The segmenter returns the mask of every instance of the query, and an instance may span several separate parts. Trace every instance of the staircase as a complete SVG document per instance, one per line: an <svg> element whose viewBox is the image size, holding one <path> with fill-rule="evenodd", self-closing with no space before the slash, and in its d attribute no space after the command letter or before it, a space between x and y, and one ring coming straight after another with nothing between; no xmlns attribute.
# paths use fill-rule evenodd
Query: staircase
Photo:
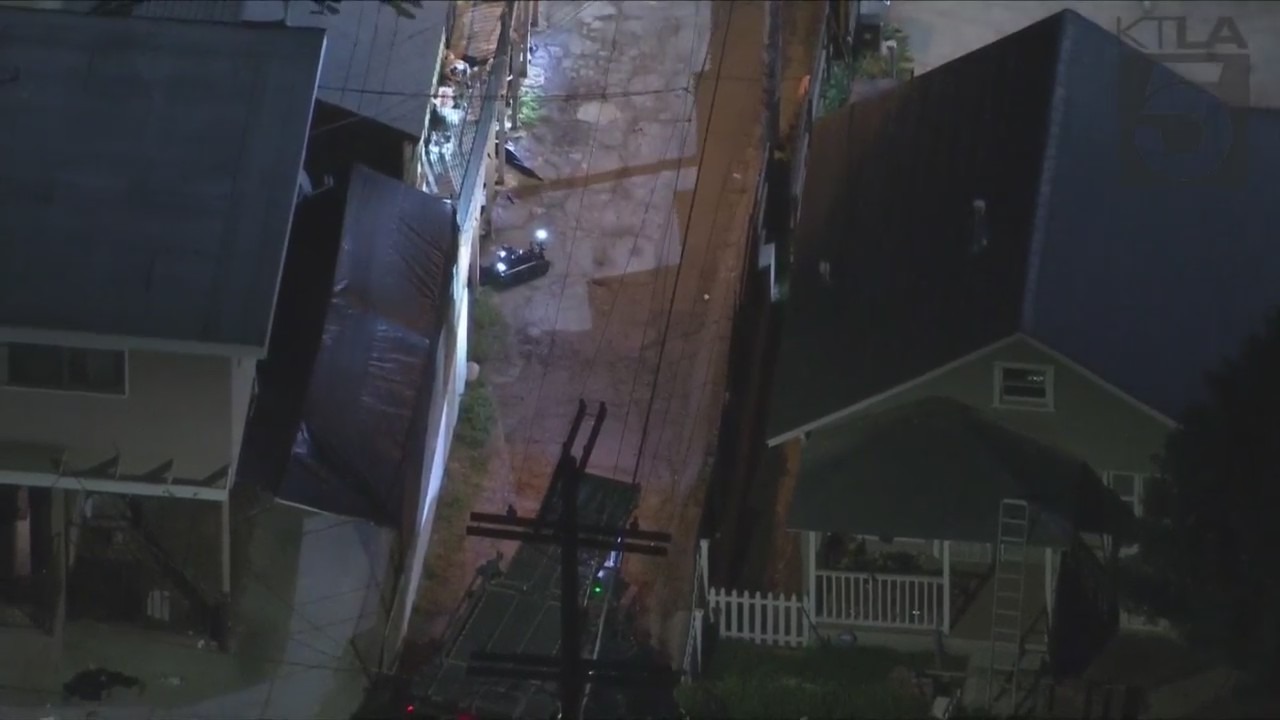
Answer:
<svg viewBox="0 0 1280 720"><path fill-rule="evenodd" d="M1030 513L1028 503L1022 500L1004 499L1000 501L995 551L994 592L992 606L991 643L986 694L986 706L993 715L1006 716L1014 714L1019 696L1019 678L1028 669L1023 657L1023 604L1027 575L1027 542L1029 533Z"/></svg>

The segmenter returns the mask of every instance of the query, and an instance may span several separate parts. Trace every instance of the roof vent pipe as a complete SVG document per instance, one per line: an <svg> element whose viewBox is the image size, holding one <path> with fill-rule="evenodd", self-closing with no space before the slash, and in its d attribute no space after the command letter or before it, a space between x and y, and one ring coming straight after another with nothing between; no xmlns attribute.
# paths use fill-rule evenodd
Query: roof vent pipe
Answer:
<svg viewBox="0 0 1280 720"><path fill-rule="evenodd" d="M972 233L970 252L976 254L982 252L988 247L989 241L985 200L976 198L973 202Z"/></svg>

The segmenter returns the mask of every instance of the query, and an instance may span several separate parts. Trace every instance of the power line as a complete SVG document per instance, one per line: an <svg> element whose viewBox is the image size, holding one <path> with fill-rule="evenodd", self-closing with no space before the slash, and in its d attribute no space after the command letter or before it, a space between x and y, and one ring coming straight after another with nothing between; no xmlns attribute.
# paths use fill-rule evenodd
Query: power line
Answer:
<svg viewBox="0 0 1280 720"><path fill-rule="evenodd" d="M689 91L689 87L680 87L646 91L624 91L613 93L602 92L551 94L540 94L535 96L540 100L548 100L560 102L589 101L604 101L634 97L653 96ZM399 101L381 110L384 114L398 111L408 106L412 100L429 99L434 97L434 93L415 93L392 91L366 90L326 86L319 86L319 89L329 92L347 92L378 97L388 97L395 98ZM310 131L310 137L315 136L344 125L363 120L378 121L375 117L359 114L354 117L344 119ZM480 95L480 101L499 99L499 95Z"/></svg>
<svg viewBox="0 0 1280 720"><path fill-rule="evenodd" d="M684 86L644 91L595 92L577 93L539 94L535 96L540 100L572 101L581 100L607 100L658 95L689 91L688 85ZM337 87L321 85L317 89L332 92L346 92L382 97L429 99L436 97L439 92L410 92L383 90L373 90L345 87ZM484 100L494 100L501 99L501 95L481 95L469 97Z"/></svg>
<svg viewBox="0 0 1280 720"><path fill-rule="evenodd" d="M725 63L725 53L729 39L735 5L729 3L716 65L716 72L712 88L712 95L703 129L702 140L698 155L699 169L699 180L695 184L689 203L690 209L682 234L683 240L670 298L667 315L660 338L659 352L654 373L654 383L641 428L641 435L632 476L632 484L638 482L645 444L648 438L653 409L657 398L661 371L675 308L679 280L689 245L689 234L695 214L696 200L703 183L701 165L707 144L709 128L713 117Z"/></svg>
<svg viewBox="0 0 1280 720"><path fill-rule="evenodd" d="M685 146L689 139L689 133L698 105L694 97L685 121L685 128L680 137L680 166L676 170L676 187L672 189L672 210L675 210L676 197L680 191L680 177L685 169ZM631 420L631 397L635 397L636 385L640 379L640 367L638 363L635 372L631 376L631 386L627 392L627 412L622 417L621 438L626 439L627 426ZM666 259L671 239L676 234L672 232L672 224L668 223L666 229L663 233L662 244L658 257L659 260ZM689 69L694 68L694 59L698 53L698 36L695 35L689 47ZM644 332L640 334L640 349L644 353L644 346L649 337L649 320L645 317ZM659 284L656 277L653 284L653 291L649 296L649 306L651 310L656 299L657 301ZM623 442L618 442L618 450L612 465L617 466L622 459ZM644 228L642 226L636 234L637 242ZM654 181L654 192L658 187L657 181ZM612 315L613 306L608 308ZM650 202L654 197L650 192ZM648 205L644 212L648 215ZM713 29L712 23L707 29ZM633 251L636 243L632 243ZM608 318L604 322L608 325ZM594 357L591 363L595 364Z"/></svg>

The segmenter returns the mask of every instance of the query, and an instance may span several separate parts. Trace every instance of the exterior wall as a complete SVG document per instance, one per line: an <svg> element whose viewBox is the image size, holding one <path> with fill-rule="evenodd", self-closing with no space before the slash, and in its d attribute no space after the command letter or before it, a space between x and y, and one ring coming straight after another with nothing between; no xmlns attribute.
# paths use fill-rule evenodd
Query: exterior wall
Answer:
<svg viewBox="0 0 1280 720"><path fill-rule="evenodd" d="M93 465L120 452L122 473L141 473L172 459L174 475L185 479L200 479L233 461L237 437L245 419L238 415L238 427L233 429L232 359L218 357L130 350L128 357L128 397L106 397L87 394L0 388L0 441L64 446L69 449L68 462ZM252 369L251 360L242 362Z"/></svg>
<svg viewBox="0 0 1280 720"><path fill-rule="evenodd" d="M876 412L931 396L952 397L980 410L990 418L1012 429L1079 457L1101 474L1107 471L1153 472L1152 455L1160 451L1170 427L1085 376L1066 366L1031 343L1017 338L942 374L865 408L859 414ZM1054 367L1054 411L994 408L995 362L1049 365Z"/></svg>
<svg viewBox="0 0 1280 720"><path fill-rule="evenodd" d="M233 467L229 477L235 479L234 458L238 458L242 442L244 429L256 388L256 362L245 359L232 359L231 364L231 401L230 405L231 441L231 449L233 460Z"/></svg>
<svg viewBox="0 0 1280 720"><path fill-rule="evenodd" d="M1101 475L1109 471L1149 474L1156 471L1151 457L1162 450L1164 440L1170 429L1168 425L1022 338L1018 337L944 373L869 406L857 414L877 412L930 396L952 397L980 410L990 418L1014 430L1079 457ZM1053 411L994 407L995 366L997 362L1053 366ZM955 560L981 562L989 558L992 547L969 543L953 550ZM1122 612L1122 626L1135 629L1166 629L1168 625ZM1100 553L1105 541L1096 536L1086 536L1086 540Z"/></svg>

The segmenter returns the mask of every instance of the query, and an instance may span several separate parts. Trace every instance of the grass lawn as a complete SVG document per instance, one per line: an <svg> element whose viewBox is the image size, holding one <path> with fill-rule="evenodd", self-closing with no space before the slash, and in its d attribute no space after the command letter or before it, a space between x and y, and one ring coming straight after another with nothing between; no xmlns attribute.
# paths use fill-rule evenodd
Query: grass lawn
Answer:
<svg viewBox="0 0 1280 720"><path fill-rule="evenodd" d="M424 573L423 591L427 592L448 573L450 567L462 554L468 516L487 478L488 445L494 418L493 401L489 390L480 379L468 384L459 407L458 421L445 470L445 478L437 506ZM435 598L423 597L428 606Z"/></svg>
<svg viewBox="0 0 1280 720"><path fill-rule="evenodd" d="M930 707L925 699L891 683L890 675L897 667L924 668L933 661L928 655L911 655L880 648L858 648L816 647L801 649L770 647L732 640L721 640L716 646L706 674L698 682L677 689L677 700L693 720L718 717L739 718L869 718L924 717Z"/></svg>

